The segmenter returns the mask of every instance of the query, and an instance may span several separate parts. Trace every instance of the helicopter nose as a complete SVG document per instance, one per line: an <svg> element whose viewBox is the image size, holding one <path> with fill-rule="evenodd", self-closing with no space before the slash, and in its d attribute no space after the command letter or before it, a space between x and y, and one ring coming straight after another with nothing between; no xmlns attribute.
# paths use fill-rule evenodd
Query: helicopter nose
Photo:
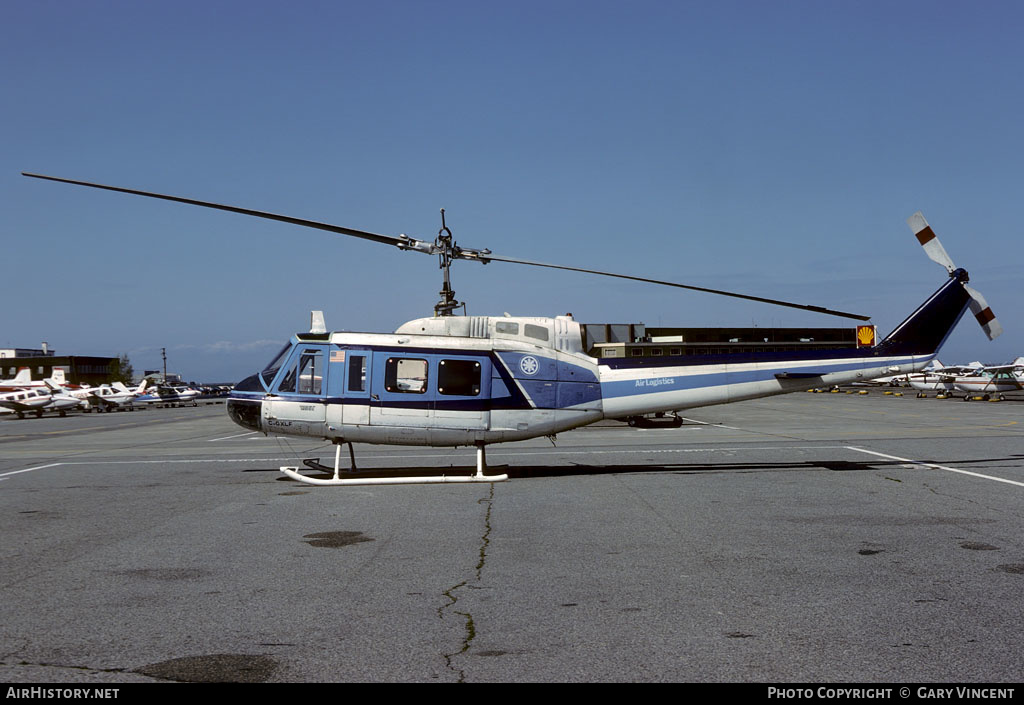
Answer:
<svg viewBox="0 0 1024 705"><path fill-rule="evenodd" d="M259 383L257 375L253 375L236 384L228 400L227 409L229 416L235 423L244 428L261 432L262 401L258 398L252 398L247 392L261 392L262 388Z"/></svg>
<svg viewBox="0 0 1024 705"><path fill-rule="evenodd" d="M227 409L229 416L235 423L244 428L256 431L262 431L260 424L262 402L258 400L238 399L229 399L227 405Z"/></svg>

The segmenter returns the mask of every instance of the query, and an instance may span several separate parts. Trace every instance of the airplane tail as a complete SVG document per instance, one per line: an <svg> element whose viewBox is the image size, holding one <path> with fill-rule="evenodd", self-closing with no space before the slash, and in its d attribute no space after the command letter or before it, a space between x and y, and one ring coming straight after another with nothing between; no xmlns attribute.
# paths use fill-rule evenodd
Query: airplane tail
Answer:
<svg viewBox="0 0 1024 705"><path fill-rule="evenodd" d="M51 376L43 380L44 384L50 389L54 391L61 391L67 387L67 380L63 368L56 368L52 370Z"/></svg>
<svg viewBox="0 0 1024 705"><path fill-rule="evenodd" d="M27 384L31 382L31 372L30 368L24 367L19 369L15 377L4 381L5 384L13 386L23 384Z"/></svg>
<svg viewBox="0 0 1024 705"><path fill-rule="evenodd" d="M136 390L136 394L142 394L146 388L149 382L148 378L144 378Z"/></svg>

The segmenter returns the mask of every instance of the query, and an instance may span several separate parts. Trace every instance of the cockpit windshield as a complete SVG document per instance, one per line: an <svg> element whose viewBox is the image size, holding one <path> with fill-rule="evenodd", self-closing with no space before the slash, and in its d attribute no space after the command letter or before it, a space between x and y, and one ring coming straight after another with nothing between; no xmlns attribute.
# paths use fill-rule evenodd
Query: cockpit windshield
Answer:
<svg viewBox="0 0 1024 705"><path fill-rule="evenodd" d="M274 357L271 362L267 365L261 373L265 385L269 386L278 371L283 364L292 348L292 344L290 340Z"/></svg>

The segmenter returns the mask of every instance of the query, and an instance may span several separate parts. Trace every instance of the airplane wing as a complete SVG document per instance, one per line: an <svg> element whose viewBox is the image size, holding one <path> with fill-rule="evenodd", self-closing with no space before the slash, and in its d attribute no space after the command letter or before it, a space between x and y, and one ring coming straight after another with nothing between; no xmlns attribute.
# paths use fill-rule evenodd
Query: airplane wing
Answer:
<svg viewBox="0 0 1024 705"><path fill-rule="evenodd" d="M1005 365L995 366L986 366L980 369L986 373L990 373L1007 372L1012 371L1018 367L1018 365L1010 364Z"/></svg>
<svg viewBox="0 0 1024 705"><path fill-rule="evenodd" d="M115 408L121 405L118 402L112 398L104 396L98 393L99 389L98 388L89 394L89 401L92 403L97 403L110 408Z"/></svg>

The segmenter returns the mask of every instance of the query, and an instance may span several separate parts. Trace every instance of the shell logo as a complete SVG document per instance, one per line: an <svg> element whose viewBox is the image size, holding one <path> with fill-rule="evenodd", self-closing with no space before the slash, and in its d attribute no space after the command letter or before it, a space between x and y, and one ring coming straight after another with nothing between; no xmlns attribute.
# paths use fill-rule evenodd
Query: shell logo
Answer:
<svg viewBox="0 0 1024 705"><path fill-rule="evenodd" d="M858 347L873 346L875 343L875 339L876 335L875 326L871 325L861 325L857 327L857 343Z"/></svg>

